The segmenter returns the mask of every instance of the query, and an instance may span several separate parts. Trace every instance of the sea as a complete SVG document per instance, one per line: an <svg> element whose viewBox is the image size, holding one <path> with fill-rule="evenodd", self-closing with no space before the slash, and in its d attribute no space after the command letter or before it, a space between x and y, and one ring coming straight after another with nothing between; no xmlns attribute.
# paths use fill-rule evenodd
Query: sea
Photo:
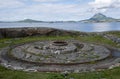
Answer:
<svg viewBox="0 0 120 79"><path fill-rule="evenodd" d="M88 23L74 22L63 22L59 23L55 22L57 23L0 23L0 28L14 28L29 27L45 27L54 28L66 30L78 31L85 32L97 32L112 31L120 31L120 22L116 22L106 23Z"/></svg>

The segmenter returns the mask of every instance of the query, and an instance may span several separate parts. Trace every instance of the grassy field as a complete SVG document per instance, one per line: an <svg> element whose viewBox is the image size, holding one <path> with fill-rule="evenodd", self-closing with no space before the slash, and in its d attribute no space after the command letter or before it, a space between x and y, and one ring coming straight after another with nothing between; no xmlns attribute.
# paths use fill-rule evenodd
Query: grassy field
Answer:
<svg viewBox="0 0 120 79"><path fill-rule="evenodd" d="M65 78L63 74L59 73L48 73L34 72L30 72L16 71L7 69L1 66L0 67L0 79L71 79L69 78L73 79L71 78L78 79L120 79L120 67L115 68L111 70L98 71L94 72L78 73L73 73L67 74L69 75ZM0 39L0 48L4 48L3 47L15 44L19 44L22 43L35 41L42 40L60 40L75 39L85 42L90 42L100 44L106 44L108 45L117 47L116 45L118 44L114 43L110 40L108 40L100 36L90 36L82 37L78 36L70 37L72 36L68 36L52 37L54 36L48 37L43 36L41 37L32 37L18 38L14 39L8 38L4 39Z"/></svg>

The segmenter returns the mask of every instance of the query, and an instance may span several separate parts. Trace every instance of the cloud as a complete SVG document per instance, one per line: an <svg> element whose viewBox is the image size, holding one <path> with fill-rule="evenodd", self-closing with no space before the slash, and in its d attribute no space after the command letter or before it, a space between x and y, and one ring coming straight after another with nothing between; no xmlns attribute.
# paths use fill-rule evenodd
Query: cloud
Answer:
<svg viewBox="0 0 120 79"><path fill-rule="evenodd" d="M42 4L38 5L40 4L36 5L33 5L17 10L23 13L49 13L47 14L54 13L52 14L60 13L58 14L63 13L75 13L79 11L80 9L76 7L79 5L75 5L67 4L69 5L63 4L56 4L46 3L44 4L45 3Z"/></svg>
<svg viewBox="0 0 120 79"><path fill-rule="evenodd" d="M0 2L0 8L17 8L23 6L25 4L22 2L19 1L21 0L3 0L1 1Z"/></svg>
<svg viewBox="0 0 120 79"><path fill-rule="evenodd" d="M56 2L61 0L34 0L32 1L41 2Z"/></svg>
<svg viewBox="0 0 120 79"><path fill-rule="evenodd" d="M28 18L42 20L79 20L84 18L84 16L83 16L86 12L86 8L88 7L84 5L74 4L64 4L58 3L54 4L50 3L40 3L35 4L27 6L17 9L13 10L10 12L8 13L10 14L4 14L6 11L1 12L1 16L0 14L1 19L4 19L6 17L8 18L7 16L10 16L9 19L15 19L15 18L19 19L17 18L21 19ZM1 17L4 16L5 16L4 18ZM15 15L16 14L18 15Z"/></svg>
<svg viewBox="0 0 120 79"><path fill-rule="evenodd" d="M90 10L94 11L99 12L104 12L110 9L115 8L120 8L120 0L95 0L94 2L90 2L89 5L90 5L92 9Z"/></svg>
<svg viewBox="0 0 120 79"><path fill-rule="evenodd" d="M28 18L42 20L79 20L87 18L93 14L92 12L88 12L88 10L96 11L100 11L104 12L109 9L111 10L107 11L110 15L111 12L115 12L111 14L116 14L114 13L118 12L117 17L119 14L119 10L116 8L120 7L120 0L93 0L95 1L88 3L90 2L87 2L91 0L68 0L70 1L66 0L0 0L0 20L12 20ZM110 8L114 8L118 10L116 10L110 9Z"/></svg>

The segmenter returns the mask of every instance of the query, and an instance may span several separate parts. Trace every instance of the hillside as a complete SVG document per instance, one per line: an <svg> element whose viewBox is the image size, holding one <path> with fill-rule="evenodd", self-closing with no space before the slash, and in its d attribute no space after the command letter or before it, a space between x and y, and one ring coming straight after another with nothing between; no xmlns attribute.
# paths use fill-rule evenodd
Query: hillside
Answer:
<svg viewBox="0 0 120 79"><path fill-rule="evenodd" d="M17 23L15 22L20 23L61 23L70 22L68 23L75 22L81 22L85 23L88 22L92 23L105 22L120 22L120 19L116 19L111 17L107 17L107 16L101 13L98 13L94 15L90 18L85 20L79 21L42 21L30 19L26 19L18 21L0 21L0 23Z"/></svg>
<svg viewBox="0 0 120 79"><path fill-rule="evenodd" d="M36 22L42 22L44 21L40 21L29 19L23 19L25 20L15 21L18 22L29 22L27 23Z"/></svg>
<svg viewBox="0 0 120 79"><path fill-rule="evenodd" d="M111 17L108 17L100 13L95 14L92 18L91 16L91 18L86 20L82 20L81 22L120 22L120 19L115 19Z"/></svg>

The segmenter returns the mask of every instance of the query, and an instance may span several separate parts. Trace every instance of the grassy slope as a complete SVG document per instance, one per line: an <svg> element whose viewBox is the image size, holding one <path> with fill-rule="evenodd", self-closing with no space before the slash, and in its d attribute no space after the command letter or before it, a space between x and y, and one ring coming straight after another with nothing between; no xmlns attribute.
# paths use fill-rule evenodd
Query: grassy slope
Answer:
<svg viewBox="0 0 120 79"><path fill-rule="evenodd" d="M106 34L111 34L115 36L120 37L120 32L116 31L118 32L114 31L113 32L109 32Z"/></svg>
<svg viewBox="0 0 120 79"><path fill-rule="evenodd" d="M60 73L46 73L34 72L30 72L16 71L7 69L1 66L0 67L0 79L65 79ZM115 68L111 70L107 70L98 72L84 73L79 74L77 73L72 73L68 75L66 79L68 79L71 77L77 79L120 79L120 67L116 68ZM0 39L0 48L10 45L15 44L23 43L32 41L41 40L58 40L73 39L73 37L68 36L65 36L61 37L30 37L15 39ZM104 38L100 36L90 36L86 37L74 37L74 39L75 39L86 42L90 42L100 44L105 44L113 46L116 46L116 44L111 41Z"/></svg>

